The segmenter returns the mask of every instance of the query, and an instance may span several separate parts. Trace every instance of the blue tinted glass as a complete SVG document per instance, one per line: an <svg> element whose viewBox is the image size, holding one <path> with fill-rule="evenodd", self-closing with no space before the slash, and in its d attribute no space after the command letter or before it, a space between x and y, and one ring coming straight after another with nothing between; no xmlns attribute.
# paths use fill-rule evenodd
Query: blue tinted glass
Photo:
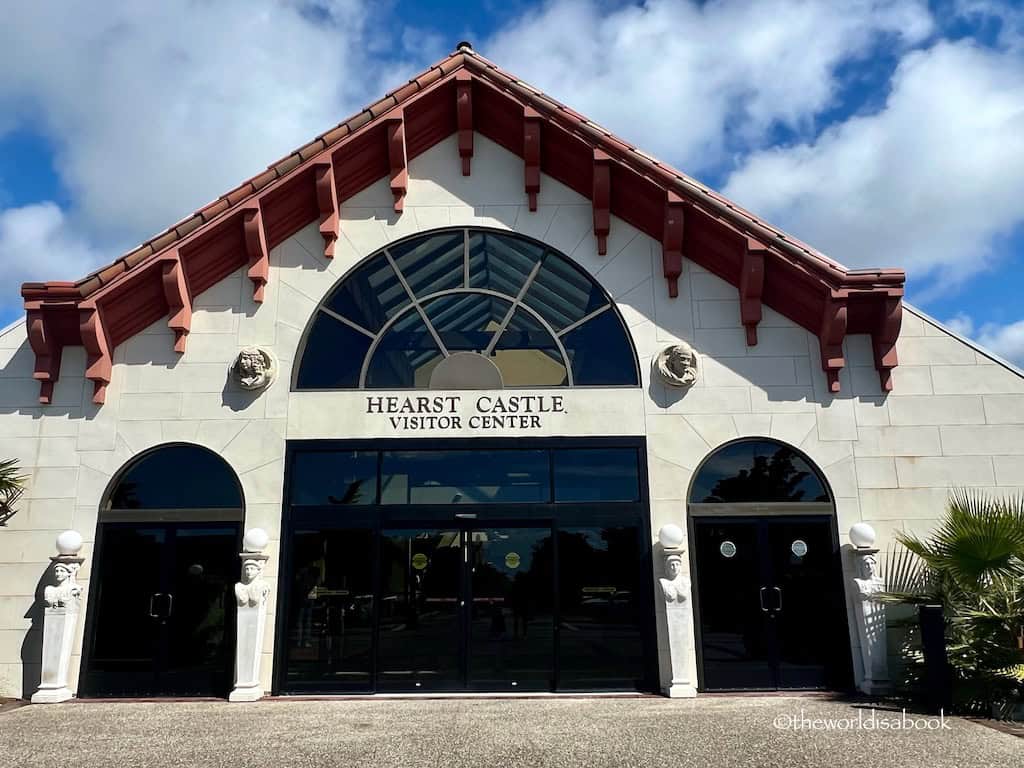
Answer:
<svg viewBox="0 0 1024 768"><path fill-rule="evenodd" d="M382 469L381 504L454 504L547 502L550 496L548 452L541 450L494 450L484 451L384 452Z"/></svg>
<svg viewBox="0 0 1024 768"><path fill-rule="evenodd" d="M295 454L292 465L290 483L292 505L360 505L376 503L377 456L376 451L304 451Z"/></svg>
<svg viewBox="0 0 1024 768"><path fill-rule="evenodd" d="M418 299L439 291L463 286L465 270L464 257L464 232L459 230L405 241L388 249L399 270Z"/></svg>
<svg viewBox="0 0 1024 768"><path fill-rule="evenodd" d="M690 501L696 503L737 502L829 502L829 496L821 480L807 462L791 448L772 441L747 440L730 444L719 450L705 462L693 484Z"/></svg>
<svg viewBox="0 0 1024 768"><path fill-rule="evenodd" d="M558 331L579 320L608 302L599 286L586 275L565 260L549 252L524 298L524 303L534 309Z"/></svg>
<svg viewBox="0 0 1024 768"><path fill-rule="evenodd" d="M634 501L639 499L638 450L631 448L617 449L582 449L554 451L555 502L588 501Z"/></svg>
<svg viewBox="0 0 1024 768"><path fill-rule="evenodd" d="M328 308L372 332L379 331L386 321L410 303L408 295L383 253L379 254L357 269L341 283L325 303Z"/></svg>
<svg viewBox="0 0 1024 768"><path fill-rule="evenodd" d="M543 257L543 249L534 243L513 237L487 232L477 232L470 235L469 247L470 287L490 289L511 296L517 295L536 264Z"/></svg>
<svg viewBox="0 0 1024 768"><path fill-rule="evenodd" d="M561 337L562 342L570 359L575 386L596 386L634 385L638 384L636 365L626 331L616 313L610 308Z"/></svg>
<svg viewBox="0 0 1024 768"><path fill-rule="evenodd" d="M509 309L510 302L485 294L473 294L459 293L436 298L424 304L426 314L448 350L481 351L486 349Z"/></svg>
<svg viewBox="0 0 1024 768"><path fill-rule="evenodd" d="M565 365L554 339L535 317L520 307L515 312L496 345L493 360L501 372L504 384L508 387L553 386L564 386L568 384Z"/></svg>
<svg viewBox="0 0 1024 768"><path fill-rule="evenodd" d="M121 477L111 496L109 507L113 509L163 509L242 508L242 500L238 483L232 470L219 456L206 449L191 445L171 445L154 450L136 461Z"/></svg>
<svg viewBox="0 0 1024 768"><path fill-rule="evenodd" d="M412 309L404 315L382 336L367 370L366 386L373 388L428 388L432 370L442 358L442 354L418 311Z"/></svg>
<svg viewBox="0 0 1024 768"><path fill-rule="evenodd" d="M359 377L364 358L372 342L371 338L330 316L320 312L313 324L308 335L297 378L297 389L323 389L356 388L359 384Z"/></svg>

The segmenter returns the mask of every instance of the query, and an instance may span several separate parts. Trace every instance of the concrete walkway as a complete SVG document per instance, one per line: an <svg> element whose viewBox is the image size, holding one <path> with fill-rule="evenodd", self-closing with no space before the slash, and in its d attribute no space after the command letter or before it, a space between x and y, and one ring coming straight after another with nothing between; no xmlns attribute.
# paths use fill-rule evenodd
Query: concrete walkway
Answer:
<svg viewBox="0 0 1024 768"><path fill-rule="evenodd" d="M71 703L48 706L25 706L0 714L0 766L26 768L37 766L133 767L138 766L258 766L264 768L319 766L511 768L515 766L657 766L661 768L736 766L826 766L830 768L896 766L936 768L977 766L1024 767L1024 740L954 717L943 730L850 730L852 721L869 720L871 708L808 697L704 697L687 701L647 698L392 700L277 700L238 705L216 702ZM813 718L838 718L844 730L825 730L827 723L812 723ZM899 719L900 714L876 709L874 718Z"/></svg>

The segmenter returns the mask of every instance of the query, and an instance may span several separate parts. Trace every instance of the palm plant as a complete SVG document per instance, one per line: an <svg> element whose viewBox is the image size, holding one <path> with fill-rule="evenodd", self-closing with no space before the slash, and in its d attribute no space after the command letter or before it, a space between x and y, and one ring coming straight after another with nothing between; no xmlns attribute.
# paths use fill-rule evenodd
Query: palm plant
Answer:
<svg viewBox="0 0 1024 768"><path fill-rule="evenodd" d="M27 477L21 474L16 460L10 460L0 461L0 526L6 525L6 521L12 517L15 511L14 505L24 492L25 484Z"/></svg>
<svg viewBox="0 0 1024 768"><path fill-rule="evenodd" d="M951 494L943 520L926 540L910 534L896 534L903 549L889 556L886 601L912 604L939 603L945 609L948 658L953 676L954 705L967 712L985 712L1018 699L1024 680L1024 497L995 498L980 492L958 490ZM922 660L918 649L910 647L906 648L908 681L919 679Z"/></svg>

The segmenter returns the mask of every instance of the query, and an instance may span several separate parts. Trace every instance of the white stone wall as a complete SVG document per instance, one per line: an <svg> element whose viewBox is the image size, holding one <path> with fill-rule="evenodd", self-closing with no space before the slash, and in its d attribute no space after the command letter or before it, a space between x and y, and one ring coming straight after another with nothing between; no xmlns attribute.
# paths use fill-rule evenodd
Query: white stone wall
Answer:
<svg viewBox="0 0 1024 768"><path fill-rule="evenodd" d="M756 347L746 347L735 288L687 261L676 299L669 299L661 270L661 244L613 218L607 256L597 256L589 201L545 176L536 213L527 211L520 160L477 135L472 177L462 177L454 137L412 161L405 213L396 216L385 179L344 203L335 260L325 261L316 225L311 225L272 251L266 303L256 306L242 269L196 298L192 330L184 356L173 353L173 336L163 320L118 348L105 406L93 406L81 349L67 349L52 406L40 406L23 323L0 335L0 457L17 457L31 477L30 488L8 527L0 530L0 696L26 695L22 657L37 592L58 532L71 527L83 533L87 561L78 580L88 587L98 507L113 475L136 454L164 442L192 442L217 451L239 475L245 496L247 527L264 527L272 537L266 574L273 584L264 647L263 684L270 689L285 445L286 439L396 435L384 419L374 422L352 407L354 393L289 393L291 371L301 335L317 303L344 274L365 257L398 237L443 226L485 226L516 230L549 243L589 270L614 298L635 340L643 376L641 392L565 393L570 418L548 420L540 434L598 435L616 423L616 434L647 434L653 533L668 522L685 525L685 499L693 471L716 446L740 436L770 436L799 447L821 467L836 497L839 529L843 536L853 522L867 520L879 531L879 545L888 546L895 530L926 531L941 514L949 485L974 485L1000 491L1017 490L1024 465L1024 379L910 310L905 311L893 394L882 396L866 336L849 336L839 396L828 394L815 337L767 307ZM267 392L256 396L229 386L227 371L239 348L256 343L274 351L283 373ZM701 354L700 378L692 389L682 394L650 380L652 356L677 339L691 342ZM78 683L80 636L72 663L72 689Z"/></svg>

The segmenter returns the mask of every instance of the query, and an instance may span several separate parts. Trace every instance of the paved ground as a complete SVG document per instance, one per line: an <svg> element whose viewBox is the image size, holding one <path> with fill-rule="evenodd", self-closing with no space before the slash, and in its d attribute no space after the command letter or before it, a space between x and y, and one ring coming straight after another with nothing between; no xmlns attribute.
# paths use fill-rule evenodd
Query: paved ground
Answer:
<svg viewBox="0 0 1024 768"><path fill-rule="evenodd" d="M870 718L871 708L819 699L790 697L704 697L687 701L660 699L523 699L269 701L238 706L223 702L87 703L21 707L0 714L0 765L4 767L73 766L130 768L134 766L257 766L264 768L299 766L447 767L582 766L657 766L663 768L730 766L826 766L830 768L893 766L932 768L987 766L1024 767L1024 740L964 720L951 719L946 730L849 730L850 719ZM840 718L847 730L820 730L808 720L797 730L791 723L802 718ZM875 718L899 718L900 714L876 709Z"/></svg>

